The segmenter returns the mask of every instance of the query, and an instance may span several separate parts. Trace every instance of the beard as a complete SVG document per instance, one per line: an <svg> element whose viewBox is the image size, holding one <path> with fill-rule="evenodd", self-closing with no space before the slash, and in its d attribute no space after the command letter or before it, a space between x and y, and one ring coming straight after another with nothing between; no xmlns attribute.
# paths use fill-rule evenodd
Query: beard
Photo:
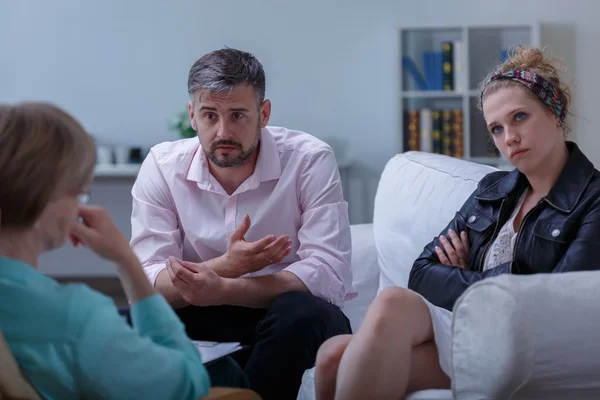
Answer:
<svg viewBox="0 0 600 400"><path fill-rule="evenodd" d="M215 166L222 168L235 168L243 165L256 153L260 139L261 128L259 127L256 132L255 139L251 146L246 150L244 151L243 147L240 142L228 139L216 141L211 144L210 149L204 150L206 156ZM232 147L232 150L225 151L217 149L221 146L225 146ZM221 151L221 154L217 155L217 151Z"/></svg>

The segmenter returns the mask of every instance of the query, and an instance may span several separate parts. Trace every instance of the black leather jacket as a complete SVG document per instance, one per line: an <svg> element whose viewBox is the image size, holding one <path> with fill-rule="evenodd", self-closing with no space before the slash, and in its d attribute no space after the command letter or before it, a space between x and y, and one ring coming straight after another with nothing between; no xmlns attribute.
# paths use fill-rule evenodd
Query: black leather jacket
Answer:
<svg viewBox="0 0 600 400"><path fill-rule="evenodd" d="M482 272L485 254L499 230L508 220L520 196L528 186L527 178L517 170L492 172L483 178L476 189L442 233L447 237L447 231L451 228L458 233L464 230L468 233L470 248L468 263L469 269L441 265L434 249L435 245L442 246L437 237L427 246L413 265L407 286L422 295L435 305L451 310L459 296L472 284L485 278L507 273L518 274L548 273L600 269L600 173L574 143L567 142L570 155L568 161L555 184L547 195L524 216L516 238L512 261Z"/></svg>

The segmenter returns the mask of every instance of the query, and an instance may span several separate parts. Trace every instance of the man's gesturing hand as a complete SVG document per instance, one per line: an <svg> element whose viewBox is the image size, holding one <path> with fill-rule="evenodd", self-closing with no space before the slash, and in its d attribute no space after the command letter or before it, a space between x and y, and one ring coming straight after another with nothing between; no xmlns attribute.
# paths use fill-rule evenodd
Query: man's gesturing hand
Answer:
<svg viewBox="0 0 600 400"><path fill-rule="evenodd" d="M223 277L235 278L251 272L256 272L270 265L278 263L290 253L292 243L287 235L276 237L273 235L268 235L254 242L247 242L244 237L250 228L251 222L249 216L245 215L241 223L235 231L231 233L228 239L228 249L214 269L217 274Z"/></svg>

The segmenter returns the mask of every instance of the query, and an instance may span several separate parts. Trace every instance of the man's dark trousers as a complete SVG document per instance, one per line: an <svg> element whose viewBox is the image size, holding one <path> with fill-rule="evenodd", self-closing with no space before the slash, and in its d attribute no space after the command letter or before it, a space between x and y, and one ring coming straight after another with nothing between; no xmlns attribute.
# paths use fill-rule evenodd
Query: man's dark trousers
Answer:
<svg viewBox="0 0 600 400"><path fill-rule="evenodd" d="M249 349L232 355L244 369L252 389L261 395L264 400L279 400L296 399L304 371L314 366L317 352L321 344L333 336L352 333L348 319L339 308L322 299L305 292L288 292L275 299L268 309L257 309L234 306L221 306L203 307L189 306L175 311L185 325L188 337L197 340L228 342L240 342L244 345Z"/></svg>

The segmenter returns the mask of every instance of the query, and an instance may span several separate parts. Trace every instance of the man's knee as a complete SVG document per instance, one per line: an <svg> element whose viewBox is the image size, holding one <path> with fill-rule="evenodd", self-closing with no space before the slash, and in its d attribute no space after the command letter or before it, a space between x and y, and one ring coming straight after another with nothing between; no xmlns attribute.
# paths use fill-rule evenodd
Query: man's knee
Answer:
<svg viewBox="0 0 600 400"><path fill-rule="evenodd" d="M301 329L308 327L325 323L328 315L336 311L331 309L332 305L322 299L318 298L307 292L288 292L275 299L267 313L274 316L278 319L278 324L285 326L290 329L295 328Z"/></svg>
<svg viewBox="0 0 600 400"><path fill-rule="evenodd" d="M348 320L340 309L330 303L307 292L288 292L278 297L272 304L267 313L266 321L270 321L275 324L274 328L277 333L282 334L293 334L295 335L304 334L309 331L315 331L326 332L326 338L336 335L350 333Z"/></svg>

